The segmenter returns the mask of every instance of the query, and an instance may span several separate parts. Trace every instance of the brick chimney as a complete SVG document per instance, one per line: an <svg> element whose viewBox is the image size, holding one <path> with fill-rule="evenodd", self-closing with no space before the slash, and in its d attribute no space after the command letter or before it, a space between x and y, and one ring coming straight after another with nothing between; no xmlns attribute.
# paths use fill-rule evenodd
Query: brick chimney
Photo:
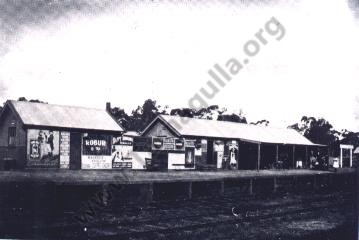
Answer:
<svg viewBox="0 0 359 240"><path fill-rule="evenodd" d="M109 114L111 111L111 103L110 102L106 102L106 110Z"/></svg>

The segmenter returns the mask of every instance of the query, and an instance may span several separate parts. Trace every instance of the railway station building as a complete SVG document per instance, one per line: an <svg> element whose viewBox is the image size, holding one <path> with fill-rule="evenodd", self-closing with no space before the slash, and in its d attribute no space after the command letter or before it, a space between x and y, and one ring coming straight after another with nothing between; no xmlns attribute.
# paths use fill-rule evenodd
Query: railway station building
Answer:
<svg viewBox="0 0 359 240"><path fill-rule="evenodd" d="M181 117L176 116L160 115L147 126L142 133L142 137L152 137L155 146L152 153L152 164L161 169L174 169L181 167L184 169L253 169L281 169L310 168L312 163L311 158L314 152L326 146L313 143L309 140L293 129L277 128L238 123ZM166 149L166 142L174 140L178 142L182 154L175 151Z"/></svg>
<svg viewBox="0 0 359 240"><path fill-rule="evenodd" d="M104 110L88 108L8 100L5 105L0 115L0 170L41 168L46 169L96 169L171 170L258 169L277 169L310 168L312 164L311 155L323 146L311 142L299 133L292 129L284 129L229 122L189 118L184 118L176 116L160 115L151 122L140 135L135 132L126 132L111 116L108 112L109 105Z"/></svg>
<svg viewBox="0 0 359 240"><path fill-rule="evenodd" d="M111 169L115 167L123 167L124 165L114 163L113 139L119 138L124 131L120 125L110 116L106 110L94 109L79 107L54 105L10 100L6 102L0 117L0 169L25 169L40 168L63 169Z"/></svg>

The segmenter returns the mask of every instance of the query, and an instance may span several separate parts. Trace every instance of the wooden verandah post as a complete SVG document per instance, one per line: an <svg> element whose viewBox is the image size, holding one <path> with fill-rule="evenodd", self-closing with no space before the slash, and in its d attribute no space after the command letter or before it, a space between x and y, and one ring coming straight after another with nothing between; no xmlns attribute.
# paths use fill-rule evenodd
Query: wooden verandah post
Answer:
<svg viewBox="0 0 359 240"><path fill-rule="evenodd" d="M258 143L258 152L257 167L257 171L259 171L260 167L261 153L261 143Z"/></svg>
<svg viewBox="0 0 359 240"><path fill-rule="evenodd" d="M277 168L279 160L279 145L276 145L276 165L275 163L276 168Z"/></svg>
<svg viewBox="0 0 359 240"><path fill-rule="evenodd" d="M308 168L308 146L305 146L305 167Z"/></svg>
<svg viewBox="0 0 359 240"><path fill-rule="evenodd" d="M297 168L296 167L295 162L295 144L293 147L292 155L292 159L293 169Z"/></svg>

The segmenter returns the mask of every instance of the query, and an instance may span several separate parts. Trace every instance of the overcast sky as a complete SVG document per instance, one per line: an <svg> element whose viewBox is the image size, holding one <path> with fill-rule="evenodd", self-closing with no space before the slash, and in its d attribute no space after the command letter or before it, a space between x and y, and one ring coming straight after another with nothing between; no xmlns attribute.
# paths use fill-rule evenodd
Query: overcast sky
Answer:
<svg viewBox="0 0 359 240"><path fill-rule="evenodd" d="M243 46L273 16L286 28L286 34L279 42L273 37L268 37L268 44L262 47L258 55L252 58L249 64L209 102L238 112L241 108L249 121L268 119L272 125L285 127L299 121L303 115L327 118L338 130L345 128L359 132L359 33L358 2L344 0L244 1L235 4L230 1L203 1L198 4L172 1L157 3L153 1L140 2L67 0L9 1L0 1L0 100L15 99L21 96L43 100L51 103L104 108L106 100L129 111L149 98L157 100L159 104L175 107L188 107L188 101L210 78L207 72L217 63L222 66L232 57L243 59Z"/></svg>

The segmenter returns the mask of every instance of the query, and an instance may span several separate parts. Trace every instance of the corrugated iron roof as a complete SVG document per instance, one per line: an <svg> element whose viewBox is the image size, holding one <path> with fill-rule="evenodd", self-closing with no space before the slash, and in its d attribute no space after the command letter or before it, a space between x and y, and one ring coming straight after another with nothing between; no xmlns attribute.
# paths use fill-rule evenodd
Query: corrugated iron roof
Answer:
<svg viewBox="0 0 359 240"><path fill-rule="evenodd" d="M56 105L40 103L36 103L21 101L8 101L7 104L10 104L17 113L25 125L40 126L51 127L80 129L97 130L120 132L124 131L108 113L104 110L80 107Z"/></svg>
<svg viewBox="0 0 359 240"><path fill-rule="evenodd" d="M281 144L322 146L324 145L315 144L293 129L279 128L269 127L223 121L210 120L190 118L180 117L176 116L160 115L158 118L162 119L169 127L180 135L185 136L196 136L216 138L239 139L250 142Z"/></svg>

